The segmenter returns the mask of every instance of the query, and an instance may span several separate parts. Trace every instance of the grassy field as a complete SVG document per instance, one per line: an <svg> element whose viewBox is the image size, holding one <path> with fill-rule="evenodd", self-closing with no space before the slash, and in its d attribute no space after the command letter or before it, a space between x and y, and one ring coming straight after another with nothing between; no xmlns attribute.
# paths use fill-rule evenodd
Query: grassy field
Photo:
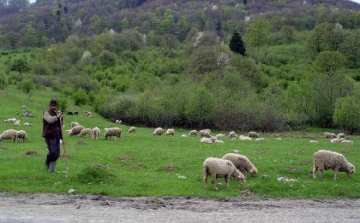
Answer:
<svg viewBox="0 0 360 223"><path fill-rule="evenodd" d="M263 142L250 141L244 142L238 140L232 141L228 138L222 138L224 144L201 144L199 137L180 138L180 134L188 134L188 129L175 128L177 134L173 137L164 135L159 137L151 135L154 129L138 126L135 134L128 133L129 125L120 125L123 131L121 140L110 139L104 140L103 128L117 126L113 121L106 120L93 112L93 118L87 118L84 114L85 110L92 110L87 107L75 107L68 98L68 110L79 111L79 116L64 116L65 129L69 129L71 121L77 121L83 126L91 128L98 126L102 131L100 139L95 141L87 137L65 136L66 147L62 147L62 155L57 164L57 173L49 173L45 171L44 163L47 152L45 141L41 136L42 130L42 114L48 107L49 99L58 95L50 90L33 90L30 96L9 85L5 90L0 91L0 132L9 129L24 129L28 134L28 142L20 142L0 141L0 190L15 193L19 192L30 193L44 192L57 193L67 193L69 189L74 189L79 194L98 194L114 196L186 196L226 198L233 197L257 197L318 198L322 199L347 197L360 198L360 178L357 173L350 179L344 172L339 174L340 181L333 181L333 171L326 171L324 180L312 178L312 154L319 149L327 149L344 154L348 160L356 166L360 164L359 136L349 136L354 144L330 144L323 136L323 131L315 129L310 132L300 132L269 134L260 134L267 140ZM223 179L217 179L219 191L214 191L208 178L208 189L203 188L202 175L202 163L208 157L221 157L232 150L237 150L248 157L258 169L259 173L254 177L248 177L243 186L231 179L230 187L226 188ZM22 125L17 127L3 121L8 118L19 118ZM35 117L22 117L23 110L19 108L25 104ZM279 177L289 177L297 181L286 183L277 181ZM32 123L30 127L22 126L26 122ZM318 140L318 143L308 143L312 139ZM34 155L26 155L31 150ZM283 140L275 140L279 136Z"/></svg>

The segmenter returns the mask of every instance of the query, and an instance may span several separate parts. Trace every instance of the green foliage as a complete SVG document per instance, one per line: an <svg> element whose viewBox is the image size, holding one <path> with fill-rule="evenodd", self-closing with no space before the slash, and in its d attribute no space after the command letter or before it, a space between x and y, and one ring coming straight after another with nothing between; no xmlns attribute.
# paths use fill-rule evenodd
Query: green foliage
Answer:
<svg viewBox="0 0 360 223"><path fill-rule="evenodd" d="M336 71L344 67L345 60L344 56L340 53L336 51L325 51L318 54L314 62L315 69L326 74L330 77L334 75Z"/></svg>
<svg viewBox="0 0 360 223"><path fill-rule="evenodd" d="M98 62L101 63L102 67L105 69L109 67L111 67L115 66L117 58L116 54L109 52L111 51L105 50L101 52L98 57Z"/></svg>
<svg viewBox="0 0 360 223"><path fill-rule="evenodd" d="M0 90L4 90L7 84L6 79L4 75L0 74Z"/></svg>
<svg viewBox="0 0 360 223"><path fill-rule="evenodd" d="M24 59L16 59L16 60L12 62L9 66L9 70L12 71L16 71L20 73L20 75L24 72L29 72L30 70L30 68L27 61Z"/></svg>
<svg viewBox="0 0 360 223"><path fill-rule="evenodd" d="M246 51L244 43L239 33L238 32L234 32L230 40L229 48L235 53L242 54L240 55L245 55Z"/></svg>
<svg viewBox="0 0 360 223"><path fill-rule="evenodd" d="M27 79L23 79L20 85L20 89L26 93L30 93L30 91L34 89L34 85L32 81L33 80Z"/></svg>
<svg viewBox="0 0 360 223"><path fill-rule="evenodd" d="M105 167L99 167L95 165L93 166L86 167L75 176L75 180L83 184L95 184L108 183L112 183L115 179L116 181L116 176L109 171L110 170L103 168Z"/></svg>
<svg viewBox="0 0 360 223"><path fill-rule="evenodd" d="M87 93L84 89L80 88L79 88L73 93L72 97L76 105L83 105L87 103L89 98Z"/></svg>
<svg viewBox="0 0 360 223"><path fill-rule="evenodd" d="M68 101L66 95L62 94L61 95L61 96L57 98L58 104L57 109L62 111L66 111L68 107Z"/></svg>
<svg viewBox="0 0 360 223"><path fill-rule="evenodd" d="M263 46L269 43L269 39L268 37L271 31L271 26L270 24L264 16L260 16L256 18L255 18L246 29L245 37L245 41L247 45L257 47Z"/></svg>
<svg viewBox="0 0 360 223"><path fill-rule="evenodd" d="M354 96L348 96L344 98L340 98L336 100L334 115L333 116L334 124L342 129L344 129L350 133L351 134L355 132L360 130L360 108L359 99Z"/></svg>

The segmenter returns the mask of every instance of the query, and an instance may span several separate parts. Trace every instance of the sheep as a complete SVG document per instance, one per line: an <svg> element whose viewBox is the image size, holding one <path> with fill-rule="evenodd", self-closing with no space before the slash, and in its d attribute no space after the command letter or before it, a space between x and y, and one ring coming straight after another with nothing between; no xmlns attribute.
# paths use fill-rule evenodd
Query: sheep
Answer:
<svg viewBox="0 0 360 223"><path fill-rule="evenodd" d="M85 115L90 118L91 116L92 118L92 116L91 112L87 111L86 110Z"/></svg>
<svg viewBox="0 0 360 223"><path fill-rule="evenodd" d="M328 141L331 143L339 143L345 139L343 138L334 138Z"/></svg>
<svg viewBox="0 0 360 223"><path fill-rule="evenodd" d="M318 141L316 140L311 140L308 142L313 143L318 143Z"/></svg>
<svg viewBox="0 0 360 223"><path fill-rule="evenodd" d="M345 139L340 142L342 143L354 143L352 142L354 141Z"/></svg>
<svg viewBox="0 0 360 223"><path fill-rule="evenodd" d="M260 138L256 138L255 141L265 141L267 140L261 137Z"/></svg>
<svg viewBox="0 0 360 223"><path fill-rule="evenodd" d="M211 137L211 133L210 135L211 132L208 131L208 129L203 129L205 130L201 130L200 129L199 134L201 138L205 137L210 138Z"/></svg>
<svg viewBox="0 0 360 223"><path fill-rule="evenodd" d="M322 179L324 178L323 173L324 169L325 170L331 169L334 170L334 180L339 180L338 175L337 177L338 172L346 172L349 177L351 177L355 172L355 166L347 161L347 160L342 154L335 152L327 150L317 150L313 155L313 176L314 180L317 176L317 172L318 174L319 172Z"/></svg>
<svg viewBox="0 0 360 223"><path fill-rule="evenodd" d="M70 131L67 131L69 136L78 135L82 130L83 128L84 130L84 127L79 125L78 126L74 126Z"/></svg>
<svg viewBox="0 0 360 223"><path fill-rule="evenodd" d="M191 130L188 135L191 136L197 136L197 130Z"/></svg>
<svg viewBox="0 0 360 223"><path fill-rule="evenodd" d="M325 132L324 135L325 138L335 138L336 137L335 133Z"/></svg>
<svg viewBox="0 0 360 223"><path fill-rule="evenodd" d="M24 105L20 107L22 108L20 109L26 109L28 107Z"/></svg>
<svg viewBox="0 0 360 223"><path fill-rule="evenodd" d="M258 171L257 169L246 156L233 153L226 153L222 158L222 159L231 161L234 165L236 168L240 170L240 172L244 173L246 172L253 176L258 173Z"/></svg>
<svg viewBox="0 0 360 223"><path fill-rule="evenodd" d="M135 133L136 129L137 128L133 126L129 128L128 132L131 133Z"/></svg>
<svg viewBox="0 0 360 223"><path fill-rule="evenodd" d="M33 126L29 123L25 123L22 125L27 126Z"/></svg>
<svg viewBox="0 0 360 223"><path fill-rule="evenodd" d="M238 135L234 132L236 131L231 131L228 135L228 136L231 140L235 140L237 136Z"/></svg>
<svg viewBox="0 0 360 223"><path fill-rule="evenodd" d="M252 141L252 138L248 136L246 136L240 135L239 138L240 141Z"/></svg>
<svg viewBox="0 0 360 223"><path fill-rule="evenodd" d="M122 122L122 120L116 120L115 123L120 125Z"/></svg>
<svg viewBox="0 0 360 223"><path fill-rule="evenodd" d="M250 137L254 137L255 138L259 137L259 134L257 132L251 131L249 132L248 132L247 136Z"/></svg>
<svg viewBox="0 0 360 223"><path fill-rule="evenodd" d="M220 133L216 135L217 138L224 137L225 137L225 134Z"/></svg>
<svg viewBox="0 0 360 223"><path fill-rule="evenodd" d="M187 135L186 134L182 134L181 137L182 138L187 138Z"/></svg>
<svg viewBox="0 0 360 223"><path fill-rule="evenodd" d="M72 121L71 124L72 129L73 127L81 125L77 122L75 121Z"/></svg>
<svg viewBox="0 0 360 223"><path fill-rule="evenodd" d="M337 134L336 138L345 138L345 134L344 133L341 133Z"/></svg>
<svg viewBox="0 0 360 223"><path fill-rule="evenodd" d="M10 139L14 142L15 142L17 134L16 130L12 129L8 129L10 130L5 130L0 136L0 141L8 139Z"/></svg>
<svg viewBox="0 0 360 223"><path fill-rule="evenodd" d="M163 134L164 130L160 127L159 127L155 129L153 133L153 136L161 136Z"/></svg>
<svg viewBox="0 0 360 223"><path fill-rule="evenodd" d="M22 130L18 130L20 131L16 131L16 140L20 141L18 140L22 139L23 141L27 141L27 135L26 131Z"/></svg>
<svg viewBox="0 0 360 223"><path fill-rule="evenodd" d="M92 130L93 138L94 140L98 140L100 133L100 129L98 127L94 127Z"/></svg>
<svg viewBox="0 0 360 223"><path fill-rule="evenodd" d="M3 121L6 123L14 123L18 120L15 118L9 118Z"/></svg>
<svg viewBox="0 0 360 223"><path fill-rule="evenodd" d="M91 138L92 132L93 131L89 128L84 128L80 131L79 136L81 137L82 136L89 135L89 138Z"/></svg>
<svg viewBox="0 0 360 223"><path fill-rule="evenodd" d="M204 137L200 139L200 142L203 143L208 143L208 144L216 142L217 138L215 137L214 137L206 138L208 137Z"/></svg>
<svg viewBox="0 0 360 223"><path fill-rule="evenodd" d="M206 158L203 164L203 178L204 188L208 187L207 186L207 179L209 175L212 177L211 181L213 185L215 190L218 191L218 189L216 185L216 178L224 177L225 178L226 186L229 187L230 176L231 177L232 176L241 184L245 182L245 178L243 174L238 170L236 168L232 162L227 160L225 160L218 158L208 157L210 158Z"/></svg>
<svg viewBox="0 0 360 223"><path fill-rule="evenodd" d="M117 139L120 139L121 138L122 130L120 128L116 127L111 127L113 128L107 128L104 134L105 139L107 139L107 138L112 136L116 136Z"/></svg>
<svg viewBox="0 0 360 223"><path fill-rule="evenodd" d="M166 134L167 135L169 135L174 136L175 134L175 130L173 129L167 129Z"/></svg>
<svg viewBox="0 0 360 223"><path fill-rule="evenodd" d="M215 143L224 143L224 141L222 140L217 139L216 138Z"/></svg>
<svg viewBox="0 0 360 223"><path fill-rule="evenodd" d="M20 120L18 120L12 124L15 126L20 126L21 124L20 125Z"/></svg>

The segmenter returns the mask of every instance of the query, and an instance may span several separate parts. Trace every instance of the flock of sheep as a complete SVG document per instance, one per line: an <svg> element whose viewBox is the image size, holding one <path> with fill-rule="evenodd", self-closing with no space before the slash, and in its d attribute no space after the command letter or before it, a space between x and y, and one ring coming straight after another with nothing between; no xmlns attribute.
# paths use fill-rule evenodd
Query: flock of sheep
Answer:
<svg viewBox="0 0 360 223"><path fill-rule="evenodd" d="M246 174L253 176L257 174L258 170L253 164L245 155L237 154L238 150L233 153L227 153L221 158L207 157L203 163L203 179L204 187L206 187L208 176L211 176L211 181L215 190L218 190L215 179L220 177L225 178L226 186L229 187L229 182L231 177L235 178L241 184L246 181ZM350 178L355 172L355 166L347 161L347 160L342 154L327 150L319 150L313 154L313 178L316 178L319 173L322 179L324 176L324 170L332 169L334 172L334 180L338 180L337 172L346 172ZM200 135L200 143L224 143L218 138L227 136L232 140L249 141L253 140L258 141L267 141L263 138L259 137L259 134L253 131L248 132L246 136L242 135L238 136L233 130L228 134L218 134L213 136L210 129L204 129L199 131L195 130L191 130L188 134L182 134L181 137L183 138ZM100 131L99 127L87 128L74 121L71 124L71 129L65 130L69 136L79 135L77 136L87 136L95 140L99 139ZM27 132L22 130L7 129L0 136L0 141L4 140L21 141L27 141ZM329 143L353 143L345 138L345 134L341 133L337 134L325 132L324 137L329 139ZM104 139L114 136L118 139L121 139L122 130L118 127L112 127L110 128L104 128ZM174 136L176 131L171 127L165 131L160 126L153 131L153 136L160 136L164 134ZM5 119L5 123L12 123L16 126L20 126L20 120L13 118ZM127 132L132 133L136 132L136 127L131 126ZM120 125L122 121L116 119L115 123ZM91 118L91 113L87 111L86 116ZM24 123L24 126L31 126L31 123ZM318 141L310 140L313 143ZM278 141L282 138L276 138Z"/></svg>

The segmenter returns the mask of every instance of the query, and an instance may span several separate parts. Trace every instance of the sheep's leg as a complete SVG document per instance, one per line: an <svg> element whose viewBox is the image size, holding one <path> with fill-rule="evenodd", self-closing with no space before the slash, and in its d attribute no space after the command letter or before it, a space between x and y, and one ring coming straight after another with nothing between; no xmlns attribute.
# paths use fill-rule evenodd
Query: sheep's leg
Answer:
<svg viewBox="0 0 360 223"><path fill-rule="evenodd" d="M203 180L204 188L207 188L207 178L208 176L206 168L204 168L203 171Z"/></svg>
<svg viewBox="0 0 360 223"><path fill-rule="evenodd" d="M340 169L336 168L334 170L334 180L338 180L339 179L337 175L339 170Z"/></svg>
<svg viewBox="0 0 360 223"><path fill-rule="evenodd" d="M317 176L317 172L318 170L314 165L313 170L313 178L315 179Z"/></svg>
<svg viewBox="0 0 360 223"><path fill-rule="evenodd" d="M214 173L213 172L211 181L213 185L215 190L218 191L218 189L216 185L216 173Z"/></svg>
<svg viewBox="0 0 360 223"><path fill-rule="evenodd" d="M318 170L320 173L320 175L323 180L324 178L324 169L320 169Z"/></svg>

